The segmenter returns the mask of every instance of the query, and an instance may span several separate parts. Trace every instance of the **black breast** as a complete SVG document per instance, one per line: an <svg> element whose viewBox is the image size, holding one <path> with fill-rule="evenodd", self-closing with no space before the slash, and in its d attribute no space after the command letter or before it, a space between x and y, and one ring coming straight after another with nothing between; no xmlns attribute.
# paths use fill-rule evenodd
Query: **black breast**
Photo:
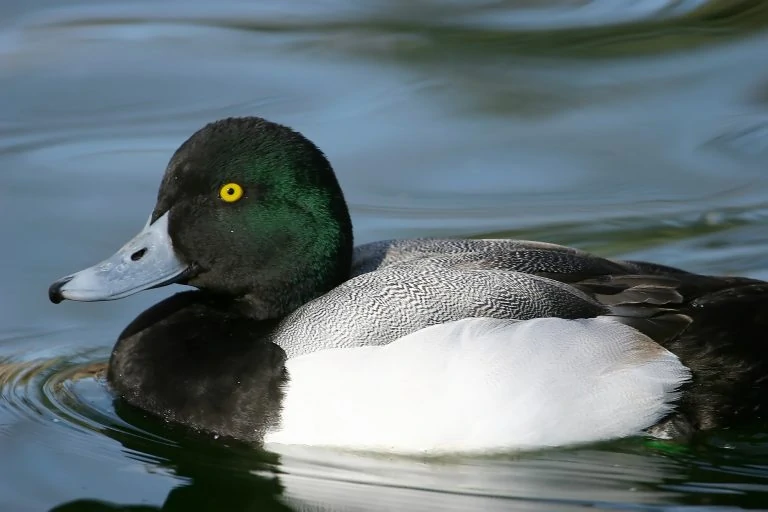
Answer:
<svg viewBox="0 0 768 512"><path fill-rule="evenodd" d="M266 430L278 424L283 384L288 380L284 366L285 354L282 349L267 340L274 325L271 321L257 321L239 313L240 306L236 301L198 291L179 293L155 305L138 316L123 332L113 350L109 365L108 380L113 389L128 403L170 421L203 431L253 442L260 442Z"/></svg>

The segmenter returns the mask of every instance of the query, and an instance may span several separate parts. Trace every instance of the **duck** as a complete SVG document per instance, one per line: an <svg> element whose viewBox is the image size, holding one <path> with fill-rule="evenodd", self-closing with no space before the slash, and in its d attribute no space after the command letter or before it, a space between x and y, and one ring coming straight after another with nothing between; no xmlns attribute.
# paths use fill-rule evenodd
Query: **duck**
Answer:
<svg viewBox="0 0 768 512"><path fill-rule="evenodd" d="M166 167L153 210L144 228L108 259L53 282L48 291L51 302L113 300L174 283L193 287L168 297L141 313L120 333L109 358L106 383L119 400L163 420L204 433L259 445L283 444L407 454L488 453L547 448L638 436L685 442L698 432L741 425L763 418L768 401L768 283L746 277L701 275L656 263L605 258L577 249L544 242L506 239L393 239L354 246L351 217L341 186L327 157L313 142L287 126L252 116L219 119L198 130L175 151Z"/></svg>

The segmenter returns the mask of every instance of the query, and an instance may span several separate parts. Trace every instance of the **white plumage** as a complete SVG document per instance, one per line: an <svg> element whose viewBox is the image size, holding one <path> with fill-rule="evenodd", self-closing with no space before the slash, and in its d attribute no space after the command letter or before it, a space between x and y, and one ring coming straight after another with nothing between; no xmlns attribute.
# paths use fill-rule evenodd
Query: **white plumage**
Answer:
<svg viewBox="0 0 768 512"><path fill-rule="evenodd" d="M266 443L299 444L416 454L518 450L587 442L638 434L670 412L680 386L690 378L690 372L673 354L634 329L606 317L575 320L548 318L521 321L484 318L470 318L427 327L386 345L324 350L290 359L286 364L290 380L286 388L280 429L267 433Z"/></svg>

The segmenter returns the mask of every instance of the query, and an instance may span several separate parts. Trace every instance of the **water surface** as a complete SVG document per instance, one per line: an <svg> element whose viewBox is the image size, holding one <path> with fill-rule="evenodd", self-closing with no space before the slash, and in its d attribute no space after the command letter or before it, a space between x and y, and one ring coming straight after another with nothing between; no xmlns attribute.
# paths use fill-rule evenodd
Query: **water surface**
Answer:
<svg viewBox="0 0 768 512"><path fill-rule="evenodd" d="M301 448L258 451L216 439L202 439L157 422L112 400L99 373L120 330L139 312L176 290L167 288L104 304L48 304L45 290L52 280L104 258L140 229L151 210L162 171L175 147L206 122L231 115L260 115L299 129L322 148L334 164L351 206L357 241L416 236L507 236L574 245L608 256L650 259L696 271L768 278L768 4L759 0L696 0L318 1L206 2L201 0L150 2L32 0L0 4L0 230L3 281L0 297L0 510L160 510L326 510L330 509L553 510L581 509L656 510L686 506L768 508L768 430L765 426L703 435L688 447L658 445L635 439L602 445L482 458L453 457L424 460Z"/></svg>

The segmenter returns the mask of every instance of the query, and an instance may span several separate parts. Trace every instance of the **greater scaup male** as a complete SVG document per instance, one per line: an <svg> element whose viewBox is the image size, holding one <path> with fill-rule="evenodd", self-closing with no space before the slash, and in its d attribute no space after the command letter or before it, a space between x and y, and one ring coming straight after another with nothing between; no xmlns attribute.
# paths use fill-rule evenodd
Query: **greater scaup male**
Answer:
<svg viewBox="0 0 768 512"><path fill-rule="evenodd" d="M558 245L514 240L393 240L353 247L352 226L344 196L328 160L314 144L295 131L257 117L221 119L197 131L173 154L160 187L157 203L144 229L108 260L55 282L48 291L52 302L110 300L171 283L184 283L199 289L174 295L141 314L120 335L109 362L108 383L128 403L172 421L204 431L253 442L282 442L413 453L510 450L587 442L645 433L668 438L760 418L768 401L768 283L747 278L702 276L651 263L610 260Z"/></svg>

